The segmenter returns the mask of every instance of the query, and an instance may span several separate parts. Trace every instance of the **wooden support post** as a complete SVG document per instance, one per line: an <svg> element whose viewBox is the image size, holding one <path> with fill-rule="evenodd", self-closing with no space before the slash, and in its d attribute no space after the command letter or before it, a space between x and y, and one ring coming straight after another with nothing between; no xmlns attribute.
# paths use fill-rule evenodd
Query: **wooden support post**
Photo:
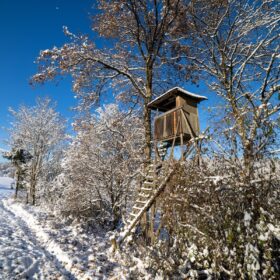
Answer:
<svg viewBox="0 0 280 280"><path fill-rule="evenodd" d="M147 240L147 239L148 233L147 235L148 229L148 225L147 227L148 221L148 212L146 211L141 218L140 224L144 239Z"/></svg>
<svg viewBox="0 0 280 280"><path fill-rule="evenodd" d="M176 129L176 131L173 139L172 144L170 155L170 160L174 155L174 149L176 140L179 127L180 123L180 119L179 119Z"/></svg>
<svg viewBox="0 0 280 280"><path fill-rule="evenodd" d="M181 155L180 160L183 160L184 158L184 150L183 139L183 135L181 132L180 137L180 141Z"/></svg>
<svg viewBox="0 0 280 280"><path fill-rule="evenodd" d="M195 140L196 135L195 135L193 130L187 117L185 113L184 111L183 116L189 130L195 146L197 153L196 161L199 167L200 157L200 151L196 138Z"/></svg>
<svg viewBox="0 0 280 280"><path fill-rule="evenodd" d="M149 235L151 242L152 245L155 241L155 236L154 227L155 219L156 207L156 203L155 203L151 206L150 211L150 216L149 223L150 221L149 227L150 225L149 230Z"/></svg>
<svg viewBox="0 0 280 280"><path fill-rule="evenodd" d="M154 141L154 145L155 157L155 163L157 166L158 161L161 161L161 158L158 151L158 142L156 141Z"/></svg>
<svg viewBox="0 0 280 280"><path fill-rule="evenodd" d="M196 163L198 167L200 166L201 158L201 145L200 147L199 143L197 143L197 157L196 161L198 161Z"/></svg>

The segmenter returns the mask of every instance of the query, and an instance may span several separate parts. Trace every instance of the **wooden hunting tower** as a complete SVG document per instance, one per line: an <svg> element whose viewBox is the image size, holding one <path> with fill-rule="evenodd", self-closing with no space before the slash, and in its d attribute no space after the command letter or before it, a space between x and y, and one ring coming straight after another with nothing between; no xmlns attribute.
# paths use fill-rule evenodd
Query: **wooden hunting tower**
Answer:
<svg viewBox="0 0 280 280"><path fill-rule="evenodd" d="M153 242L160 232L163 225L162 222L155 228L155 220L157 208L161 206L161 201L157 199L164 191L167 184L180 165L180 161L173 160L174 153L174 148L177 144L181 146L181 159L187 158L195 146L197 162L199 165L199 148L197 136L199 135L199 121L197 104L208 98L192 93L176 86L147 104L150 109L159 111L163 113L154 118L154 140L155 156L145 170L146 174L140 184L139 190L133 206L123 229L117 239L114 235L111 240L114 250L132 233L134 228L140 223L143 234ZM165 157L169 154L169 160ZM167 151L170 146L171 150Z"/></svg>
<svg viewBox="0 0 280 280"><path fill-rule="evenodd" d="M174 141L175 144L185 144L192 138L198 136L199 132L199 124L198 111L197 104L204 100L207 100L207 98L187 91L178 87L176 87L169 90L149 103L148 105L150 109L156 110L162 112L159 116L155 117L154 124L154 142L166 142L170 147Z"/></svg>

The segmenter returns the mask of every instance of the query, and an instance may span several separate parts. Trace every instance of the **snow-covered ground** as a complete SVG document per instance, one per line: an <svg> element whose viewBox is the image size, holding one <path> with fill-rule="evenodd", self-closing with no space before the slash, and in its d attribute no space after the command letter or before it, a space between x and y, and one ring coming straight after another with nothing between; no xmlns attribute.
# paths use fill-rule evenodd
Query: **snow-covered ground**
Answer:
<svg viewBox="0 0 280 280"><path fill-rule="evenodd" d="M53 215L45 212L38 207L27 206L19 202L15 202L12 196L14 192L10 187L12 179L5 177L0 177L0 280L27 279L118 279L148 279L144 272L143 277L132 277L138 270L140 260L136 259L132 262L126 263L121 261L122 265L112 257L110 253L109 237L100 231L92 229L84 228L82 224L65 219L60 219Z"/></svg>
<svg viewBox="0 0 280 280"><path fill-rule="evenodd" d="M6 197L10 197L12 195L13 191L11 188L11 184L13 183L13 179L12 179L8 177L0 177L0 198L1 200Z"/></svg>
<svg viewBox="0 0 280 280"><path fill-rule="evenodd" d="M25 222L14 214L9 208L7 198L11 196L13 192L10 187L12 179L4 177L0 177L0 279L6 280L13 279L58 279L62 275L67 275L67 279L71 279L67 273L57 261L54 257L49 254L43 247L38 244L36 237Z"/></svg>

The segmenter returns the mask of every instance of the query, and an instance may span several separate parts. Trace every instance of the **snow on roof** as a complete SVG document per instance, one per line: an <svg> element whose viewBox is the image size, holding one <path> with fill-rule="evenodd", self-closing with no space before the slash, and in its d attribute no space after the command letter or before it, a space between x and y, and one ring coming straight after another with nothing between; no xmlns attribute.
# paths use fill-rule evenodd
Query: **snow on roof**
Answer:
<svg viewBox="0 0 280 280"><path fill-rule="evenodd" d="M155 105L163 101L171 96L172 96L173 93L178 92L182 93L187 96L198 100L198 102L202 101L203 100L208 100L208 98L207 97L195 94L188 91L179 87L174 87L153 100L148 104L149 107L153 107L153 105Z"/></svg>

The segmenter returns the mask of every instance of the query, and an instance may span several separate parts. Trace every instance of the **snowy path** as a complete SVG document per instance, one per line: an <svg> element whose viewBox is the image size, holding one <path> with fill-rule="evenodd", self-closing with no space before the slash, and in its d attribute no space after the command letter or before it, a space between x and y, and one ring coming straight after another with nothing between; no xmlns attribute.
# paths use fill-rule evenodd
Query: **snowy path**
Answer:
<svg viewBox="0 0 280 280"><path fill-rule="evenodd" d="M24 221L12 213L5 205L3 199L11 195L13 191L8 188L12 180L8 178L0 177L0 279L6 280L19 279L75 279L71 274L64 269L58 260L41 246L35 235Z"/></svg>
<svg viewBox="0 0 280 280"><path fill-rule="evenodd" d="M27 279L54 280L94 280L125 279L141 279L127 276L139 266L137 261L134 265L120 262L111 257L109 247L108 236L101 230L93 228L89 231L79 223L73 223L46 212L38 207L32 207L16 202L10 198L14 192L10 187L12 179L4 177L0 177L0 280L22 280Z"/></svg>

